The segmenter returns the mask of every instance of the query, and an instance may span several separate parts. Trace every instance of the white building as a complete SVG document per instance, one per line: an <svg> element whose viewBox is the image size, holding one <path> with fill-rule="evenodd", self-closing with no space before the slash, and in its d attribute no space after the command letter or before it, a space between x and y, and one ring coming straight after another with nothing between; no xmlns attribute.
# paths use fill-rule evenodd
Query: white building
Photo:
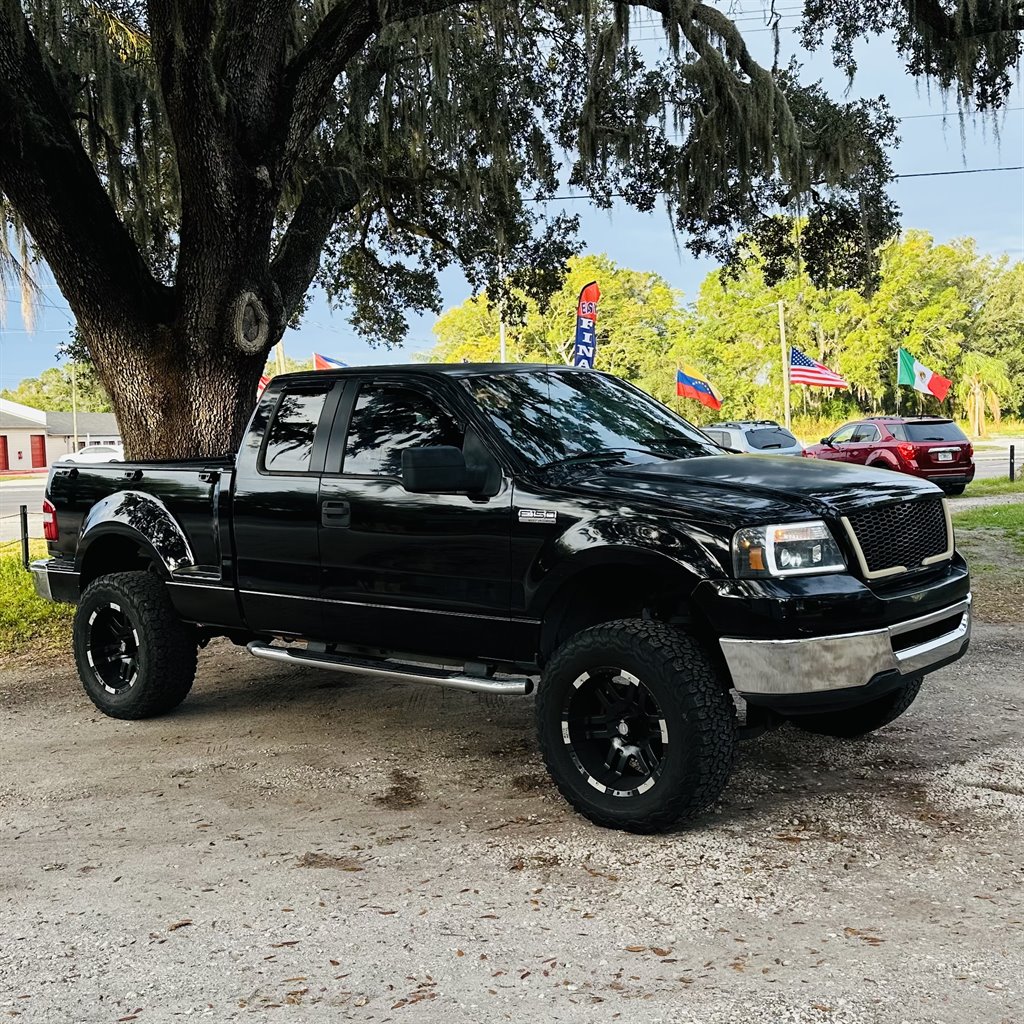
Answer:
<svg viewBox="0 0 1024 1024"><path fill-rule="evenodd" d="M54 461L75 450L75 429L77 424L78 449L94 443L119 444L121 439L113 413L78 413L76 418L69 412L44 412L0 397L0 473L37 470L44 469Z"/></svg>

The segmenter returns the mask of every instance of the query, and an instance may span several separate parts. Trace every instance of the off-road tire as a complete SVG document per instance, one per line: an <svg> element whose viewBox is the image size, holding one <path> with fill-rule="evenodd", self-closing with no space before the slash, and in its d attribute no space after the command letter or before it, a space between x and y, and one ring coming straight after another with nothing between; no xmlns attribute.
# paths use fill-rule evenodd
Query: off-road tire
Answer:
<svg viewBox="0 0 1024 1024"><path fill-rule="evenodd" d="M871 733L895 720L907 710L918 695L923 682L923 676L917 676L910 679L900 687L873 701L841 711L790 716L790 722L803 731L840 738L857 738Z"/></svg>
<svg viewBox="0 0 1024 1024"><path fill-rule="evenodd" d="M730 777L737 744L736 713L727 685L699 641L673 627L647 620L629 619L606 623L578 633L557 650L546 667L537 694L535 707L539 743L546 766L559 791L574 808L597 825L639 833L663 832L679 822L699 817L716 802ZM664 732L655 737L663 754L656 779L647 790L620 797L594 787L563 725L572 705L574 687L582 675L611 669L630 673L641 682L655 702L667 733L667 742L660 744Z"/></svg>
<svg viewBox="0 0 1024 1024"><path fill-rule="evenodd" d="M79 603L74 619L73 640L75 659L86 694L99 710L112 718L138 720L162 715L176 708L189 693L196 673L198 647L194 631L180 620L171 603L167 588L157 576L149 572L133 571L99 577L88 586ZM115 693L100 673L101 658L96 637L103 615L129 625L126 642L135 652L132 682L117 680L124 687Z"/></svg>

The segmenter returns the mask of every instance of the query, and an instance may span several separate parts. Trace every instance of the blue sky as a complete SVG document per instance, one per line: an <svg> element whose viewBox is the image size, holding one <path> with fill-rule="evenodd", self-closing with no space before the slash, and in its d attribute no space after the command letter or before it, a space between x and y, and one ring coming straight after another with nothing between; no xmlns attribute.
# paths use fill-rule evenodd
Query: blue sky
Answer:
<svg viewBox="0 0 1024 1024"><path fill-rule="evenodd" d="M1024 165L1024 92L1019 81L996 127L989 120L967 121L963 144L955 103L907 75L901 62L884 41L862 45L852 95L888 97L893 112L901 118L901 143L892 156L895 170L901 174ZM893 186L893 195L901 208L903 227L928 230L940 241L963 236L976 237L980 251L1024 259L1024 171L904 179ZM694 259L684 248L677 249L665 213L640 214L620 205L609 211L597 211L582 201L564 205L581 216L581 235L588 251L605 252L622 265L658 272L690 299L714 264ZM318 292L301 327L285 335L286 352L294 358L308 359L314 350L353 364L402 361L432 345L433 314L411 318L410 340L403 349L372 348L356 337L342 311L332 310ZM18 381L55 364L55 350L67 336L71 315L51 278L41 278L46 294L31 334L22 322L16 295L7 297L5 326L0 328L0 387L15 387ZM792 13L783 16L783 60L792 52L805 64L804 79L821 78L835 96L845 93L847 79L832 67L827 50L814 54L801 53L792 27L796 20ZM743 28L756 58L771 63L771 36L754 17L761 7L753 0L745 0ZM461 303L471 293L461 274L453 270L441 277L445 307ZM649 54L656 52L655 30L642 28L635 34ZM797 10L799 5L786 4L779 8Z"/></svg>

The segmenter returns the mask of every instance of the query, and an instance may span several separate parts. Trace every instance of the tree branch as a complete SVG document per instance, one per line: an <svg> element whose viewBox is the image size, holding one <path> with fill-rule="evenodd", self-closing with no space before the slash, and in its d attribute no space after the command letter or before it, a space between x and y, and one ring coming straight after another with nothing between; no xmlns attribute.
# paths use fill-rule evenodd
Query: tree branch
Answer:
<svg viewBox="0 0 1024 1024"><path fill-rule="evenodd" d="M959 15L948 13L937 0L903 0L909 20L920 30L932 37L944 41L962 40L1000 32L1024 31L1024 4L1018 4L1016 13L1010 10L999 0L985 0L976 5L964 4Z"/></svg>
<svg viewBox="0 0 1024 1024"><path fill-rule="evenodd" d="M286 123L282 125L284 168L290 168L320 118L323 103L334 83L348 64L369 40L385 26L437 13L454 7L466 5L467 0L392 0L387 5L359 0L343 0L330 9L301 51L291 60L285 73L282 108Z"/></svg>
<svg viewBox="0 0 1024 1024"><path fill-rule="evenodd" d="M19 213L77 318L101 329L114 317L121 325L159 322L168 316L173 293L154 278L129 233L119 219L85 151L43 59L20 4L7 0L0 9L0 187Z"/></svg>
<svg viewBox="0 0 1024 1024"><path fill-rule="evenodd" d="M232 0L224 9L225 26L220 41L217 65L222 67L238 144L251 164L266 160L265 150L271 139L285 66L285 45L294 0Z"/></svg>
<svg viewBox="0 0 1024 1024"><path fill-rule="evenodd" d="M355 208L361 197L352 173L340 168L328 168L323 170L307 185L290 223L282 237L270 266L271 276L280 293L285 323L298 308L317 271L322 251L331 230L339 217Z"/></svg>

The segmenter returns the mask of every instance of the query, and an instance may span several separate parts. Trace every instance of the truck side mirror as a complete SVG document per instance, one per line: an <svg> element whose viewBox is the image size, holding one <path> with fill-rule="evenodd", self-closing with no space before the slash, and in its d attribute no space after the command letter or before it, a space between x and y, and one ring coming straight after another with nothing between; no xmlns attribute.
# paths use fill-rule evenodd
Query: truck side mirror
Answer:
<svg viewBox="0 0 1024 1024"><path fill-rule="evenodd" d="M455 446L432 446L406 449L402 452L402 483L406 490L412 493L464 493L479 490L479 474L470 471L467 467L463 451Z"/></svg>

